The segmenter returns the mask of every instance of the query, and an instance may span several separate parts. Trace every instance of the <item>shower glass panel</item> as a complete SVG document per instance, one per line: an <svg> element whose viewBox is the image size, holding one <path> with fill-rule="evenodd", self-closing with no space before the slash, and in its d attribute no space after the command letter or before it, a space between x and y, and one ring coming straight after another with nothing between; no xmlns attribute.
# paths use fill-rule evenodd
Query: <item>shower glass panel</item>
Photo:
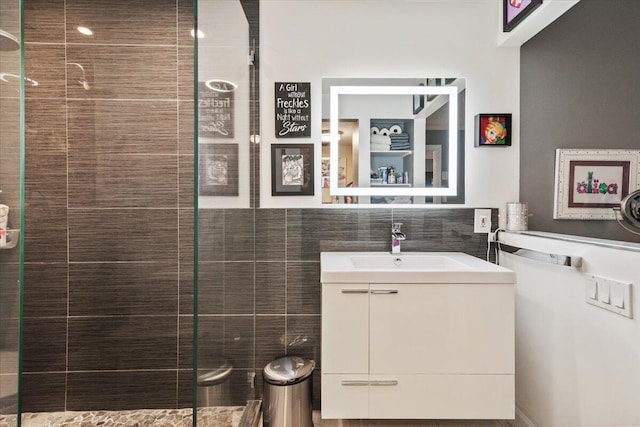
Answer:
<svg viewBox="0 0 640 427"><path fill-rule="evenodd" d="M0 0L0 420L9 425L19 425L19 379L21 302L22 252L20 233L23 207L22 197L23 187L23 174L22 151L24 87L21 41L21 0Z"/></svg>
<svg viewBox="0 0 640 427"><path fill-rule="evenodd" d="M196 250L195 317L194 374L195 404L198 426L218 425L213 418L247 416L245 409L256 405L247 403L259 398L256 374L261 367L256 366L255 337L255 211L256 189L254 185L257 119L255 115L256 69L252 59L257 43L257 16L258 2L254 0L198 0L196 5L197 41L196 69L194 85L196 104L195 148L196 168Z"/></svg>

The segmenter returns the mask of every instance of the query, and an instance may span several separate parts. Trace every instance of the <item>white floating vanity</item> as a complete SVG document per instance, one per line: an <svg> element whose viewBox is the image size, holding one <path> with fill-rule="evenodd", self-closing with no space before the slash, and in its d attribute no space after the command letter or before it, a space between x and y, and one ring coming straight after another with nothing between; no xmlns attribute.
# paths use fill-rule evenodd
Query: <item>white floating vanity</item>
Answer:
<svg viewBox="0 0 640 427"><path fill-rule="evenodd" d="M322 310L322 417L332 419L513 419L515 415L514 374L514 291L515 275L512 271L462 253L418 253L329 252L321 254Z"/></svg>

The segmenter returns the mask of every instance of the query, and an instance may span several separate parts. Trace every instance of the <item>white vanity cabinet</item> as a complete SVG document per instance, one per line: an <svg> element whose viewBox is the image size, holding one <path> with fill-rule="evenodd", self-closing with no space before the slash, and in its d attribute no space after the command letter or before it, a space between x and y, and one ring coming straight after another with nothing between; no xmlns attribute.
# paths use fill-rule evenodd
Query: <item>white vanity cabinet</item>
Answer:
<svg viewBox="0 0 640 427"><path fill-rule="evenodd" d="M514 417L514 283L322 283L322 418L475 419L510 419Z"/></svg>

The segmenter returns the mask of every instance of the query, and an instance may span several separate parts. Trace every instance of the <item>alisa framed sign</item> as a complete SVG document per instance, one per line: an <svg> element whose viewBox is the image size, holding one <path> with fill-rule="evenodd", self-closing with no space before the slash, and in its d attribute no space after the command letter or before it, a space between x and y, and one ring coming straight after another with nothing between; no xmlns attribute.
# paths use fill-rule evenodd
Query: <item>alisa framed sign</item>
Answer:
<svg viewBox="0 0 640 427"><path fill-rule="evenodd" d="M557 149L556 155L554 219L612 220L616 219L612 207L617 207L625 196L636 189L640 183L640 150L602 150L580 149Z"/></svg>
<svg viewBox="0 0 640 427"><path fill-rule="evenodd" d="M518 25L538 7L542 4L542 0L503 0L503 32L509 32L512 30Z"/></svg>

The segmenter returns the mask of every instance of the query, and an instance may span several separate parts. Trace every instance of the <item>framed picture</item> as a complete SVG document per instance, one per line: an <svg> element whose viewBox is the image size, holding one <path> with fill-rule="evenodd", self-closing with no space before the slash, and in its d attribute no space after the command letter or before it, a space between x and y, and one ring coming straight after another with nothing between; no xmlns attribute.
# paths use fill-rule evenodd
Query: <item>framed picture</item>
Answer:
<svg viewBox="0 0 640 427"><path fill-rule="evenodd" d="M586 149L557 149L556 154L555 180L554 219L611 220L615 219L613 207L619 206L623 198L631 191L637 189L640 182L640 150L608 150Z"/></svg>
<svg viewBox="0 0 640 427"><path fill-rule="evenodd" d="M329 180L330 172L330 158L328 157L322 157L321 162L321 175L324 183L325 177L327 181Z"/></svg>
<svg viewBox="0 0 640 427"><path fill-rule="evenodd" d="M422 111L425 105L425 96L423 95L418 95L414 94L413 97L413 114L415 115ZM422 84L420 84L420 86L425 86Z"/></svg>
<svg viewBox="0 0 640 427"><path fill-rule="evenodd" d="M239 174L238 161L238 144L232 143L225 144L207 143L201 143L199 146L199 195L204 196L238 196L238 178Z"/></svg>
<svg viewBox="0 0 640 427"><path fill-rule="evenodd" d="M338 183L339 187L346 187L347 185L347 163L346 158L342 157L339 157L338 166Z"/></svg>
<svg viewBox="0 0 640 427"><path fill-rule="evenodd" d="M271 147L272 196L287 196L314 195L314 144L272 144Z"/></svg>
<svg viewBox="0 0 640 427"><path fill-rule="evenodd" d="M286 138L307 137L311 137L311 105L310 92L311 86L310 82L275 82L275 124L276 138Z"/></svg>
<svg viewBox="0 0 640 427"><path fill-rule="evenodd" d="M201 137L214 138L234 138L234 89L229 82L219 81L213 83L198 82L198 134Z"/></svg>
<svg viewBox="0 0 640 427"><path fill-rule="evenodd" d="M542 4L542 0L503 0L503 32L510 32L518 25L538 7Z"/></svg>
<svg viewBox="0 0 640 427"><path fill-rule="evenodd" d="M479 114L475 116L475 129L474 142L476 147L483 146L502 147L507 146L511 146L512 122L512 114L499 113L501 114Z"/></svg>
<svg viewBox="0 0 640 427"><path fill-rule="evenodd" d="M436 86L440 85L440 79L436 78L427 78L427 86ZM426 95L426 100L427 102L431 102L438 97L436 96L438 95Z"/></svg>

